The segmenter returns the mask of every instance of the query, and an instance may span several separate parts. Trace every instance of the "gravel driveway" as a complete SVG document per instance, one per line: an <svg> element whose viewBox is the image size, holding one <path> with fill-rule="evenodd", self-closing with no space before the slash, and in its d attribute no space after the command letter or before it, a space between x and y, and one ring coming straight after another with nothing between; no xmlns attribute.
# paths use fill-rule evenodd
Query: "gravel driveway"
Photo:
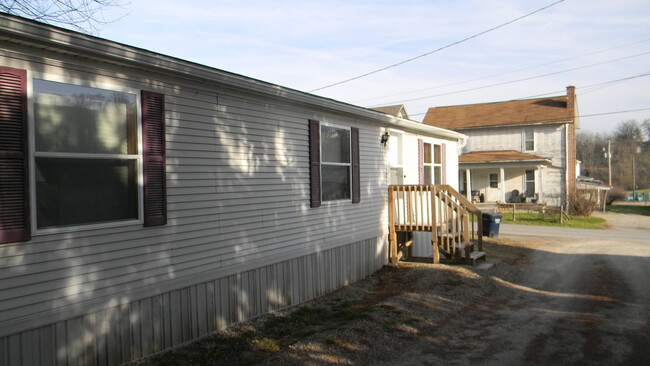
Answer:
<svg viewBox="0 0 650 366"><path fill-rule="evenodd" d="M487 270L467 266L403 263L397 268L384 268L367 279L301 306L242 323L197 342L138 363L156 365L230 365L237 364L260 365L605 365L650 365L650 229L650 216L604 214L619 234L615 239L506 236L488 241L486 246L490 260L499 263ZM636 239L625 239L626 232Z"/></svg>

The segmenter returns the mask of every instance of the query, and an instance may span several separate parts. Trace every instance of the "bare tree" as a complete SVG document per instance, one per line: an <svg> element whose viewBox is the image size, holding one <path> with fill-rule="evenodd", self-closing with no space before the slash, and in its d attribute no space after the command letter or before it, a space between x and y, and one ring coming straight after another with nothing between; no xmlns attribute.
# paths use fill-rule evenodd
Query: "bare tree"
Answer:
<svg viewBox="0 0 650 366"><path fill-rule="evenodd" d="M0 0L0 11L32 19L38 21L51 24L65 26L70 26L75 29L87 33L96 34L102 25L111 22L104 18L103 10L112 7L122 7L128 4L120 0Z"/></svg>
<svg viewBox="0 0 650 366"><path fill-rule="evenodd" d="M643 137L643 133L641 125L635 120L621 121L615 131L615 135L617 140L628 140L641 142L644 138Z"/></svg>
<svg viewBox="0 0 650 366"><path fill-rule="evenodd" d="M608 183L608 169L607 158L605 154L608 143L611 139L612 184L625 190L632 190L635 182L639 188L650 188L650 141L644 141L649 132L650 119L641 124L634 120L620 122L613 133L596 133L588 131L578 132L576 150L578 159L582 161L582 174Z"/></svg>
<svg viewBox="0 0 650 366"><path fill-rule="evenodd" d="M646 140L649 144L650 142L650 119L646 119L642 124L642 127L644 131Z"/></svg>

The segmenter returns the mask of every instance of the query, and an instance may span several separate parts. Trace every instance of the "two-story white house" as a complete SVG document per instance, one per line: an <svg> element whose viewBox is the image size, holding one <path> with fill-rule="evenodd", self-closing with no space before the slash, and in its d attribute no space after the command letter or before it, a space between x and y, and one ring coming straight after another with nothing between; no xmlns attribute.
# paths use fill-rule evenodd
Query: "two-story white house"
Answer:
<svg viewBox="0 0 650 366"><path fill-rule="evenodd" d="M469 137L459 157L459 190L470 199L480 202L544 202L553 206L565 205L576 182L576 130L579 126L575 88L569 85L566 96L560 96L489 103L430 108L422 123L461 132Z"/></svg>

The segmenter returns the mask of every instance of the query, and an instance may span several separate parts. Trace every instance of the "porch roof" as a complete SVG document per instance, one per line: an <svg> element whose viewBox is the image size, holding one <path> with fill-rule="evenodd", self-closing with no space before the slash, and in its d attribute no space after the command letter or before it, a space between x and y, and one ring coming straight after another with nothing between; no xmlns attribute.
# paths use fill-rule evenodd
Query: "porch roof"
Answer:
<svg viewBox="0 0 650 366"><path fill-rule="evenodd" d="M530 163L549 164L551 163L550 159L530 154L509 150L503 151L477 151L464 154L459 157L459 163L462 164L491 163Z"/></svg>

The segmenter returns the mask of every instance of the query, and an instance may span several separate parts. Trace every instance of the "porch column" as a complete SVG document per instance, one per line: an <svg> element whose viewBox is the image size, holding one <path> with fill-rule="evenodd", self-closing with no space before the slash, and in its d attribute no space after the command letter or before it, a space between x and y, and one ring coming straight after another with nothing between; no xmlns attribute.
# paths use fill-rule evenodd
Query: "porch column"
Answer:
<svg viewBox="0 0 650 366"><path fill-rule="evenodd" d="M536 170L536 178L535 182L536 188L535 186L536 191L539 195L538 199L538 203L542 203L543 201L542 170L545 166L538 166Z"/></svg>
<svg viewBox="0 0 650 366"><path fill-rule="evenodd" d="M505 201L505 177L504 168L500 168L500 197L499 201Z"/></svg>
<svg viewBox="0 0 650 366"><path fill-rule="evenodd" d="M465 169L466 179L466 185L465 189L466 193L466 197L470 203L472 199L471 192L471 186L472 188L471 179L471 173L470 169Z"/></svg>

